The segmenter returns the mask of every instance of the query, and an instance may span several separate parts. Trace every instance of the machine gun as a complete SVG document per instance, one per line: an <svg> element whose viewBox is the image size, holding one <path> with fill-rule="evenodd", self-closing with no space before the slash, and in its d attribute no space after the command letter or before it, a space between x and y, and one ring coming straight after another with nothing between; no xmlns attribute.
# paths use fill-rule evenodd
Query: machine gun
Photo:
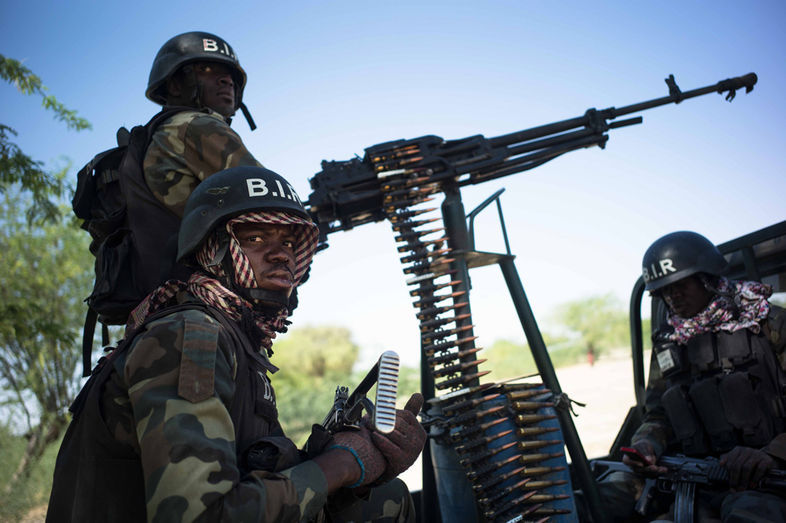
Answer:
<svg viewBox="0 0 786 523"><path fill-rule="evenodd" d="M343 161L322 161L322 170L310 180L312 191L307 203L320 228L320 247L325 248L328 233L349 229L364 223L381 221L386 218L386 210L393 210L422 201L430 194L440 191L441 182L452 181L460 187L484 182L537 167L567 152L594 146L605 147L610 129L643 123L640 116L613 122L608 122L618 117L714 92L725 94L728 101L733 100L738 89L752 90L757 81L757 74L751 73L744 76L727 79L712 85L683 92L677 85L673 75L665 79L670 92L667 96L619 108L611 107L603 110L589 109L581 116L492 138L477 135L455 140L448 140L432 135L406 140L395 140L366 148L364 157Z"/></svg>
<svg viewBox="0 0 786 523"><path fill-rule="evenodd" d="M421 521L466 519L472 513L486 521L503 521L575 513L567 472L565 457L553 452L532 452L517 445L531 431L549 430L548 420L556 415L561 433L556 435L571 454L571 471L586 496L593 521L605 522L604 507L568 407L570 401L562 390L514 264L502 218L500 190L467 215L461 200L461 188L535 168L569 151L595 146L604 147L611 129L641 123L641 116L611 122L614 118L713 92L723 93L730 102L741 87L750 93L758 78L752 73L682 93L672 76L667 77L668 96L619 108L590 109L582 116L488 139L481 135L447 141L435 136L388 142L366 148L364 157L343 161L322 161L322 171L310 179L312 191L306 205L320 229L319 249L326 248L329 233L351 229L366 222L390 221L413 300L421 336L421 389L426 400L432 400L434 423L430 429L433 444L424 450L424 472ZM478 359L470 305L469 269L495 264L500 267L544 386L556 399L554 410L519 416L508 396L487 393L498 385L479 381L491 371L478 368L486 359ZM507 253L492 253L475 251L473 218L496 199ZM443 227L423 228L441 218L426 215L437 208L416 207L438 194L445 196L440 206ZM470 407L486 401L503 402L490 408ZM478 440L483 448L474 447L470 457L461 454ZM549 474L544 483L529 480L536 474ZM526 491L536 485L546 491L536 495ZM474 490L474 498L454 494ZM444 437L449 431L463 436L456 439ZM492 478L510 478L502 482L488 481ZM505 450L488 453L497 445ZM497 429L506 435L497 440ZM447 392L435 399L435 391ZM337 394L337 402L343 401L343 394Z"/></svg>
<svg viewBox="0 0 786 523"><path fill-rule="evenodd" d="M726 468L722 466L717 458L711 457L700 459L678 455L674 456L665 455L660 457L657 464L668 469L664 474L652 475L642 472L645 477L645 484L635 509L642 516L648 515L649 507L657 492L674 493L674 511L675 523L692 523L694 519L694 503L695 493L698 486L714 489L724 489L729 487L729 474ZM759 483L758 488L770 489L786 493L786 470L771 469ZM597 460L592 465L602 471L597 478L601 479L613 471L639 472L620 462Z"/></svg>
<svg viewBox="0 0 786 523"><path fill-rule="evenodd" d="M334 404L321 425L330 433L334 434L348 428L357 428L364 410L370 415L373 426L380 432L389 433L394 430L396 417L396 402L398 382L399 364L399 358L397 353L393 351L385 351L376 363L353 392L349 394L348 387L338 386L335 395ZM375 399L373 403L366 395L375 383L377 384Z"/></svg>

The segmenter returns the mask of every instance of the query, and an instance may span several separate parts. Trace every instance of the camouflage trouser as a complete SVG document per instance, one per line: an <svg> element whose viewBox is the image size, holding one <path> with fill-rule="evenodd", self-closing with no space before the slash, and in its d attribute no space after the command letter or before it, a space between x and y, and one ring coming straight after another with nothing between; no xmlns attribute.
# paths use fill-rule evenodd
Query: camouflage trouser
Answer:
<svg viewBox="0 0 786 523"><path fill-rule="evenodd" d="M366 500L339 494L332 496L328 503L328 520L334 523L355 523L366 522L389 523L413 523L415 519L415 512L413 502L406 484L398 478L372 489Z"/></svg>
<svg viewBox="0 0 786 523"><path fill-rule="evenodd" d="M777 523L786 522L786 499L777 495L757 491L727 492L712 492L699 489L696 494L694 512L696 520L721 521L725 523ZM605 515L615 522L650 521L652 516L645 519L635 513L634 507L643 486L642 477L626 472L613 472L597 484ZM577 492L577 504L581 521L590 521L581 493ZM663 520L674 520L673 508L667 512L656 517Z"/></svg>

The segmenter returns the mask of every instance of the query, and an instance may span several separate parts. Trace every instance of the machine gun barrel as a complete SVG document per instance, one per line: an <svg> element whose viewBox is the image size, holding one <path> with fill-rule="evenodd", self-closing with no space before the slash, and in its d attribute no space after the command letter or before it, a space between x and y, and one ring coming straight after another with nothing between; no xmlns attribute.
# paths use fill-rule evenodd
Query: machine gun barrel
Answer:
<svg viewBox="0 0 786 523"><path fill-rule="evenodd" d="M619 117L715 92L726 93L726 99L732 101L738 89L752 90L758 79L754 73L721 81L715 84L682 92L671 74L665 81L669 89L668 96L620 107L611 107L603 110L589 109L584 115L491 138L478 135L447 141L437 136L429 135L407 140L395 140L366 148L364 157L343 161L322 161L322 170L309 180L312 190L307 203L309 210L320 228L320 247L325 248L328 233L350 229L361 224L384 220L390 212L388 200L398 201L397 192L404 190L404 203L416 203L441 190L441 184L448 183L463 186L480 183L535 168L567 152L594 146L605 147L610 129L641 123L643 118L637 116L624 120L610 121Z"/></svg>

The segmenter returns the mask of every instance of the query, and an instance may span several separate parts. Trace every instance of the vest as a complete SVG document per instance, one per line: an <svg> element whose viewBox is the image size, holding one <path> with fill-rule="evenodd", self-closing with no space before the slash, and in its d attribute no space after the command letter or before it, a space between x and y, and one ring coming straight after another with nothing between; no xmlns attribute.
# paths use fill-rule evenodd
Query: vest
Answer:
<svg viewBox="0 0 786 523"><path fill-rule="evenodd" d="M136 335L148 322L185 309L199 309L217 320L232 341L237 361L236 391L229 410L235 429L237 454L242 473L251 469L279 470L294 465L298 460L297 448L285 437L279 424L273 389L265 373L274 367L252 347L247 335L220 311L196 302L170 307L153 315L138 329L125 338L109 356L102 358L71 407L73 419L67 430L57 458L46 522L142 522L147 521L143 473L139 457L129 445L116 441L106 427L100 411L101 393L114 368L112 362L128 349ZM256 458L251 464L246 462L250 453Z"/></svg>
<svg viewBox="0 0 786 523"><path fill-rule="evenodd" d="M738 445L761 448L786 427L786 414L783 397L783 375L769 340L762 334L753 334L748 328L731 333L723 331L702 334L679 346L662 336L657 337L654 350L667 385L661 400L676 437L686 455L718 455Z"/></svg>

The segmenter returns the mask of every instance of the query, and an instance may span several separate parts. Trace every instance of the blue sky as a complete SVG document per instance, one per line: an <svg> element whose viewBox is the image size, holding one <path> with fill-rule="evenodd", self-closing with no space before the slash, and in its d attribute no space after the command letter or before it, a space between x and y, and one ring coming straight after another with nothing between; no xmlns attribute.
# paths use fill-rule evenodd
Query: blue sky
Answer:
<svg viewBox="0 0 786 523"><path fill-rule="evenodd" d="M607 148L576 151L531 171L464 190L467 212L500 187L515 262L541 327L553 325L553 309L560 303L610 291L626 303L645 248L659 236L678 229L696 230L718 243L784 219L785 177L783 171L786 70L786 5L782 2L543 2L525 1L341 2L137 2L9 1L0 1L0 53L24 61L62 102L92 122L93 130L75 134L53 120L36 98L20 96L11 85L0 85L0 121L18 130L17 144L52 168L70 160L76 168L113 143L116 128L145 122L158 108L143 97L152 59L164 40L187 30L214 31L232 44L249 76L245 100L261 129L252 133L240 116L233 125L259 160L288 178L304 200L310 194L308 179L320 170L321 159L346 160L379 142L435 134L451 140L479 133L489 137L580 115L589 107L621 106L666 95L665 77L672 72L683 91L754 71L760 76L755 90L730 104L714 94L642 113L644 124L612 131ZM415 361L419 350L417 326L389 226L376 223L330 237L331 248L316 257L312 279L303 288L293 324L339 324L351 327L358 342L369 350L397 349L407 361ZM472 272L472 305L481 346L500 338L524 339L498 270L487 268ZM479 249L503 249L492 214L478 222Z"/></svg>

